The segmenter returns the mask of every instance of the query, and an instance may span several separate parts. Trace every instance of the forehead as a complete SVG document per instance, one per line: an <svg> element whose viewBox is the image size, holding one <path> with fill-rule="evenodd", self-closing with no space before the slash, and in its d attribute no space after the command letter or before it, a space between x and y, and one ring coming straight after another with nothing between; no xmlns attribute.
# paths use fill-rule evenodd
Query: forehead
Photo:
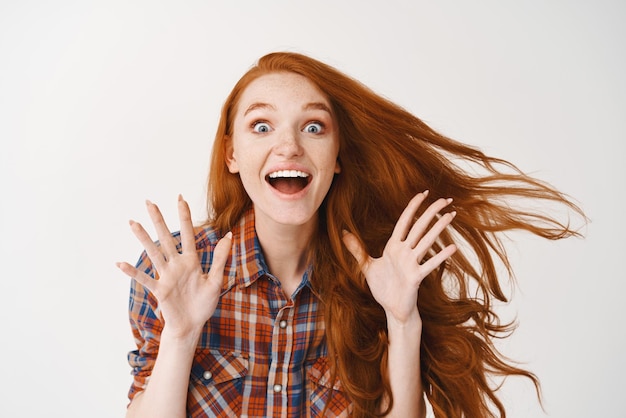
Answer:
<svg viewBox="0 0 626 418"><path fill-rule="evenodd" d="M267 103L275 105L318 103L323 103L330 109L330 104L328 99L324 93L312 82L307 78L298 74L287 72L278 72L263 75L252 81L243 91L238 104L238 109L243 110L256 103Z"/></svg>

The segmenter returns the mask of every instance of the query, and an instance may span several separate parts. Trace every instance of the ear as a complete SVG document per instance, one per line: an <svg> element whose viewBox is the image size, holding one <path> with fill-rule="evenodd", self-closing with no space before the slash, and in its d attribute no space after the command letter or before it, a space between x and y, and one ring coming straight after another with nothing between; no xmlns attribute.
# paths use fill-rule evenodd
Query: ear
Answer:
<svg viewBox="0 0 626 418"><path fill-rule="evenodd" d="M239 172L238 164L234 155L234 149L232 140L229 136L225 136L224 140L225 154L225 162L229 170L229 172L234 174Z"/></svg>

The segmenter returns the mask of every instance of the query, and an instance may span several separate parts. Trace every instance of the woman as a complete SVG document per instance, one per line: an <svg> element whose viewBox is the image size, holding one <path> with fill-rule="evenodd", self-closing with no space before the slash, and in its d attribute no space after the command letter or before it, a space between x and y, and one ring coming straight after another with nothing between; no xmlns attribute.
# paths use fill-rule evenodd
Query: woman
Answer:
<svg viewBox="0 0 626 418"><path fill-rule="evenodd" d="M489 416L493 406L504 416L504 408L489 383L491 376L523 375L539 385L534 375L510 364L492 347L491 339L509 331L491 309L491 298L505 300L496 271L496 260L511 268L496 233L519 228L553 240L577 234L566 224L546 215L509 206L523 197L561 204L580 214L580 210L555 189L518 171L513 165L438 134L414 116L331 67L303 55L276 52L263 57L239 81L225 102L215 140L209 178L209 221L194 230L187 204L179 197L180 233L171 235L156 205L146 204L160 241L157 246L139 224L131 221L131 229L146 249L136 268L119 262L122 271L133 278L130 305L131 324L138 349L128 354L135 378L130 393L129 417L238 416L425 416L425 394L437 416Z"/></svg>

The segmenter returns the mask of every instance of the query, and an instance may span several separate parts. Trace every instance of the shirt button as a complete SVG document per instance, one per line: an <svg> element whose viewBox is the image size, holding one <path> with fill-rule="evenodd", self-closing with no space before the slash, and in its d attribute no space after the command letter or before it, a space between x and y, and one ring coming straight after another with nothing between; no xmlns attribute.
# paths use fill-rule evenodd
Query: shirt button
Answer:
<svg viewBox="0 0 626 418"><path fill-rule="evenodd" d="M282 391L282 385L280 384L275 384L273 387L273 391L277 393Z"/></svg>
<svg viewBox="0 0 626 418"><path fill-rule="evenodd" d="M203 373L203 377L205 380L209 380L211 379L213 375L212 376L212 372L207 370Z"/></svg>
<svg viewBox="0 0 626 418"><path fill-rule="evenodd" d="M279 323L279 325L281 329L285 329L287 326L287 321L285 320L281 320Z"/></svg>

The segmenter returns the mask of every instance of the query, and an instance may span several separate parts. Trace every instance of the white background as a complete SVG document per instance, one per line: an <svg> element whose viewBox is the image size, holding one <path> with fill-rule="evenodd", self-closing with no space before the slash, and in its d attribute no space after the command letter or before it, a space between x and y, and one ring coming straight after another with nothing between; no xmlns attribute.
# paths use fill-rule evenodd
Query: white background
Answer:
<svg viewBox="0 0 626 418"><path fill-rule="evenodd" d="M523 362L542 379L546 411L553 417L624 417L625 333L623 300L626 289L623 263L625 230L621 207L625 190L626 90L626 6L620 1L351 1L70 1L0 0L0 233L0 313L2 333L0 348L0 417L122 417L130 378L125 356L133 346L127 319L128 279L115 269L115 260L135 261L141 249L126 225L130 217L145 223L144 198L159 203L175 229L175 199L180 192L191 202L196 219L203 219L209 153L221 104L234 83L259 56L275 50L301 51L330 63L402 105L445 134L482 148L490 154L512 160L522 169L548 181L575 198L592 218L584 238L551 243L521 234L510 247L519 282L505 317L516 315L521 324L514 336L502 345L505 353ZM510 379L501 394L511 417L544 417L528 381Z"/></svg>

